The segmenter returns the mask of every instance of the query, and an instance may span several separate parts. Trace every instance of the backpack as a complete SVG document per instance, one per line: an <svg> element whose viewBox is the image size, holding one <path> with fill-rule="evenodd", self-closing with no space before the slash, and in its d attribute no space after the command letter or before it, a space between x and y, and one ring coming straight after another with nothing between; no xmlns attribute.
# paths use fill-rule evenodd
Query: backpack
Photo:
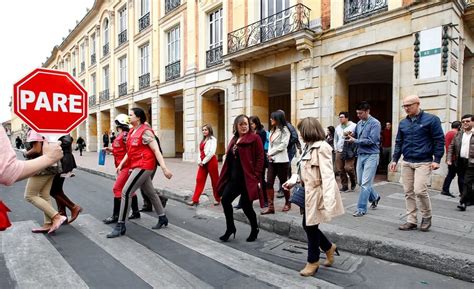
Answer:
<svg viewBox="0 0 474 289"><path fill-rule="evenodd" d="M296 130L291 124L287 123L287 127L290 132L290 138L288 146L288 148L292 148L293 146L299 142L298 134L297 134Z"/></svg>

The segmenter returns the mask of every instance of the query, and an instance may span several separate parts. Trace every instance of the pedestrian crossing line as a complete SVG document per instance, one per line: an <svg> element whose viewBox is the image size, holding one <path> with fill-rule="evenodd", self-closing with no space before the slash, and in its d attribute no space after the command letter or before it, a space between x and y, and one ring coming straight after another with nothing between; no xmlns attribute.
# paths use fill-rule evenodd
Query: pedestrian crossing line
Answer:
<svg viewBox="0 0 474 289"><path fill-rule="evenodd" d="M156 219L143 213L141 219L136 219L131 221L144 227L153 232L169 239L193 250L218 262L241 273L280 288L343 288L338 286L316 278L306 278L299 276L298 272L259 258L212 240L206 238L171 224L167 227L159 230L154 230L150 228L156 224Z"/></svg>
<svg viewBox="0 0 474 289"><path fill-rule="evenodd" d="M105 235L111 231L111 228L90 215L84 214L73 223L73 227L113 257L143 280L154 288L214 288L190 273L169 261L142 245L126 236L126 235L119 238L111 239L107 239Z"/></svg>
<svg viewBox="0 0 474 289"><path fill-rule="evenodd" d="M0 253L4 255L6 261L6 265L9 271L19 288L23 289L34 288L72 288L76 289L89 288L88 286L43 234L35 234L31 233L31 228L38 227L38 223L31 221L21 221L19 222L14 222L12 227L0 234Z"/></svg>

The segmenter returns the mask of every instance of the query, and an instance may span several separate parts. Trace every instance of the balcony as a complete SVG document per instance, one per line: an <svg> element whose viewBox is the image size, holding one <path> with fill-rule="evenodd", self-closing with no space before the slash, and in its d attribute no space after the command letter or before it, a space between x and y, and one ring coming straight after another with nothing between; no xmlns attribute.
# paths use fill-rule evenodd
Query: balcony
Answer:
<svg viewBox="0 0 474 289"><path fill-rule="evenodd" d="M97 64L96 63L96 54L94 53L95 54L91 54L91 65Z"/></svg>
<svg viewBox="0 0 474 289"><path fill-rule="evenodd" d="M148 12L148 13L142 16L139 20L139 32L143 30L149 26L150 24L150 12Z"/></svg>
<svg viewBox="0 0 474 289"><path fill-rule="evenodd" d="M242 50L248 48L271 41L294 32L304 30L309 28L310 14L310 9L301 3L296 5L254 23L229 33L228 36L228 53L231 54Z"/></svg>
<svg viewBox="0 0 474 289"><path fill-rule="evenodd" d="M90 95L89 98L89 107L95 106L96 104L96 96L94 95Z"/></svg>
<svg viewBox="0 0 474 289"><path fill-rule="evenodd" d="M180 0L165 0L165 14L166 14L172 11L179 6L180 6L181 2Z"/></svg>
<svg viewBox="0 0 474 289"><path fill-rule="evenodd" d="M103 45L103 56L107 56L109 53L109 43L105 43L107 44Z"/></svg>
<svg viewBox="0 0 474 289"><path fill-rule="evenodd" d="M102 91L99 94L99 98L100 102L108 101L110 98L109 93L109 89L106 89Z"/></svg>
<svg viewBox="0 0 474 289"><path fill-rule="evenodd" d="M85 63L83 60L80 65L81 71L81 73L85 71Z"/></svg>
<svg viewBox="0 0 474 289"><path fill-rule="evenodd" d="M222 56L223 50L222 45L217 47L216 47L207 51L206 54L206 64L207 68L217 65L222 63Z"/></svg>
<svg viewBox="0 0 474 289"><path fill-rule="evenodd" d="M344 23L346 23L360 19L388 9L388 0L345 0L344 5Z"/></svg>
<svg viewBox="0 0 474 289"><path fill-rule="evenodd" d="M139 90L146 88L150 86L150 73L148 73L141 75L139 78Z"/></svg>
<svg viewBox="0 0 474 289"><path fill-rule="evenodd" d="M125 28L125 30L119 33L118 36L118 44L119 46L126 42L127 40L127 31Z"/></svg>
<svg viewBox="0 0 474 289"><path fill-rule="evenodd" d="M125 82L119 85L118 86L118 92L119 96L123 96L127 94L127 82Z"/></svg>
<svg viewBox="0 0 474 289"><path fill-rule="evenodd" d="M72 74L75 78L76 76L76 68L73 68L72 70Z"/></svg>
<svg viewBox="0 0 474 289"><path fill-rule="evenodd" d="M176 61L176 62L170 64L165 67L165 77L166 81L172 80L177 78L180 77L180 61Z"/></svg>

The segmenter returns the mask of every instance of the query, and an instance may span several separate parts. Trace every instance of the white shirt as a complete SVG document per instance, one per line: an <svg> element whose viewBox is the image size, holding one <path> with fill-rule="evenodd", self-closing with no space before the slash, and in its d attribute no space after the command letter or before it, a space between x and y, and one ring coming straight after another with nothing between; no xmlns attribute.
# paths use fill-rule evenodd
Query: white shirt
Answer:
<svg viewBox="0 0 474 289"><path fill-rule="evenodd" d="M472 134L472 130L470 131L466 132L463 132L462 138L462 142L460 152L460 157L463 158L468 159L469 157L469 151L470 141Z"/></svg>
<svg viewBox="0 0 474 289"><path fill-rule="evenodd" d="M357 125L349 120L348 122L344 128L343 129L341 124L340 124L336 127L335 131L334 140L334 147L337 152L341 152L343 151L344 141L344 133L351 131L353 134Z"/></svg>

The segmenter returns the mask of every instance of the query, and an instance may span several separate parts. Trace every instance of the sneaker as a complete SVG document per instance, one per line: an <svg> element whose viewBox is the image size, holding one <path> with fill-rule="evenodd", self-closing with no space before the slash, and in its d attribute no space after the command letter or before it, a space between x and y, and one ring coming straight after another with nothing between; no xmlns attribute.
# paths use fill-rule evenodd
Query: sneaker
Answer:
<svg viewBox="0 0 474 289"><path fill-rule="evenodd" d="M380 195L377 199L372 202L370 207L373 209L376 209L381 198Z"/></svg>
<svg viewBox="0 0 474 289"><path fill-rule="evenodd" d="M406 222L406 223L399 226L399 230L407 231L412 230L416 230L417 228L417 224L413 224L413 223Z"/></svg>
<svg viewBox="0 0 474 289"><path fill-rule="evenodd" d="M356 211L352 214L354 218L355 217L361 217L365 215L365 213L360 211Z"/></svg>
<svg viewBox="0 0 474 289"><path fill-rule="evenodd" d="M343 186L340 190L340 192L347 192L348 190L348 186Z"/></svg>
<svg viewBox="0 0 474 289"><path fill-rule="evenodd" d="M427 217L429 218L422 218L422 221L420 227L420 231L427 232L431 226L431 217Z"/></svg>
<svg viewBox="0 0 474 289"><path fill-rule="evenodd" d="M449 192L442 191L441 194L442 195L449 196L450 197L455 198L455 196Z"/></svg>

